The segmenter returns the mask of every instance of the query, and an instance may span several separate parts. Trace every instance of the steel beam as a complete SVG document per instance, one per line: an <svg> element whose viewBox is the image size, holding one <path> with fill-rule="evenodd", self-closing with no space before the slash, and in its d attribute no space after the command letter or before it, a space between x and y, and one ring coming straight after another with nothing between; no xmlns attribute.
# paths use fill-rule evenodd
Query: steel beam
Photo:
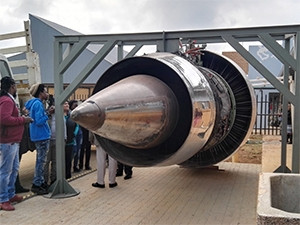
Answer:
<svg viewBox="0 0 300 225"><path fill-rule="evenodd" d="M56 109L57 155L57 159L58 184L59 188L55 191L56 195L67 192L66 185L62 181L64 178L64 158L63 121L62 104L104 58L118 42L122 42L122 46L131 45L135 45L134 49L125 58L133 55L144 45L156 45L158 50L170 51L173 52L180 37L185 40L189 39L194 40L198 43L228 43L233 47L276 88L283 94L286 100L293 103L296 115L300 115L300 81L299 77L300 67L299 59L300 55L300 25L291 25L289 26L256 27L250 28L218 29L204 30L176 31L170 31L146 33L128 34L85 35L59 36L55 36L54 51L54 72ZM260 41L278 58L286 65L289 65L295 69L295 79L296 83L295 94L291 93L286 86L279 81L246 50L238 42L250 42L252 41ZM86 43L99 44L105 44L102 48L84 69L79 73L71 84L63 91L63 76L65 71L75 60L75 59L85 47ZM299 173L300 158L299 154L300 148L300 120L294 120L293 126L294 130L293 155L292 161L293 163L292 172ZM295 60L290 56L287 51L278 46L277 40L285 41L287 36L295 36L297 45ZM69 55L63 61L62 52L62 48L63 44L76 44Z"/></svg>
<svg viewBox="0 0 300 225"><path fill-rule="evenodd" d="M294 94L289 91L288 88L283 85L280 81L253 56L241 45L240 46L239 42L229 35L224 35L223 38L240 54L259 72L276 88L286 96L289 101L295 103L296 100Z"/></svg>

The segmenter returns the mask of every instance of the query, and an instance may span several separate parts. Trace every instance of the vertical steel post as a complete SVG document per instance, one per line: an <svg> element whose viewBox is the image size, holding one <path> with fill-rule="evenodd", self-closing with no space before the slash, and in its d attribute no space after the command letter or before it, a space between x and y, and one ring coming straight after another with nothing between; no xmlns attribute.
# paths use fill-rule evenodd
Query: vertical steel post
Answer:
<svg viewBox="0 0 300 225"><path fill-rule="evenodd" d="M79 194L80 192L76 190L69 184L65 178L65 150L64 145L65 147L64 136L64 122L63 105L66 100L61 98L61 94L63 91L63 75L59 69L59 65L62 61L62 45L57 39L54 43L54 79L55 101L55 115L56 137L56 161L57 163L56 168L57 178L54 184L51 185L49 194L44 196L51 198L60 198L71 197Z"/></svg>
<svg viewBox="0 0 300 225"><path fill-rule="evenodd" d="M296 36L295 47L295 55L297 64L296 66L297 68L295 72L295 93L296 101L293 103L294 107L294 117L292 120L293 128L293 142L292 163L292 172L295 173L300 173L300 168L299 170L300 164L300 153L299 155L300 149L300 120L294 118L297 118L296 115L300 115L300 103L299 105L300 99L300 61L299 63L300 57L300 32L297 32Z"/></svg>
<svg viewBox="0 0 300 225"><path fill-rule="evenodd" d="M281 140L281 164L274 172L285 173L289 173L292 171L286 166L287 158L287 115L288 101L284 95L283 96L282 116L282 121ZM287 64L284 65L283 77L284 79L283 80L284 84L288 89L289 83L289 68ZM289 53L290 45L290 39L286 39L285 42L285 48Z"/></svg>
<svg viewBox="0 0 300 225"><path fill-rule="evenodd" d="M117 54L117 60L120 61L124 58L123 53L123 44L121 40L120 42L118 42L117 48L118 46L117 50L118 48L118 54L117 52L118 56Z"/></svg>

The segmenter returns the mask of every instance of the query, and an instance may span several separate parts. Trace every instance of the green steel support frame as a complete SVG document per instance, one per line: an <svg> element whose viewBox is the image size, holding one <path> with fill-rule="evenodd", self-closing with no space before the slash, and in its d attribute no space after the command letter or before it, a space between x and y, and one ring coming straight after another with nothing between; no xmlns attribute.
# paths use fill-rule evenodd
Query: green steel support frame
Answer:
<svg viewBox="0 0 300 225"><path fill-rule="evenodd" d="M49 195L50 198L60 198L73 196L80 193L71 187L65 179L65 168L63 120L63 104L76 89L89 75L114 47L118 46L118 60L123 59L123 46L135 46L124 58L133 56L144 46L151 45L155 45L160 52L177 52L179 37L183 40L195 40L197 44L228 43L241 55L279 91L284 95L284 107L287 107L287 101L291 102L294 107L294 115L300 115L300 79L298 74L300 73L300 25L289 25L287 26L257 27L249 28L226 29L204 30L178 31L128 34L88 35L56 36L54 44L54 77L56 117L56 129L57 137L56 141L57 161L57 182L51 187L52 191ZM295 72L295 93L290 92L286 83L288 78L284 79L284 84L277 80L274 75L257 60L239 43L241 42L259 41L281 61L285 67L285 73L290 66ZM98 52L85 67L75 78L73 82L65 89L63 89L63 77L65 72L85 49L90 44L101 44L102 48ZM293 119L293 129L294 135L293 142L292 165L292 173L300 173L300 120ZM290 45L281 46L277 41L290 41L291 37L295 39L295 53L293 57L288 49ZM72 46L68 55L64 58L63 48L66 46ZM285 162L286 158L282 155L283 159L281 163L281 167L286 167ZM285 154L284 150L281 154ZM286 78L289 75L285 74Z"/></svg>

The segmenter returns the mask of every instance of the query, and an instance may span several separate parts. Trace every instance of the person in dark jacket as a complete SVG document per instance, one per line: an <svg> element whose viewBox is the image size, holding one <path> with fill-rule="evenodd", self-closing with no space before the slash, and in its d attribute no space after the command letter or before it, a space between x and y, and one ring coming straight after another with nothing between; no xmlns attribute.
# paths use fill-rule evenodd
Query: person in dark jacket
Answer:
<svg viewBox="0 0 300 225"><path fill-rule="evenodd" d="M76 123L75 133L76 132L75 138L75 142L73 146L73 157L72 155L73 161L73 171L76 172L80 172L80 168L78 168L79 161L80 157L80 151L82 143L82 131L79 125L79 124ZM70 111L74 110L78 105L78 101L76 100L71 100L69 103L69 107Z"/></svg>
<svg viewBox="0 0 300 225"><path fill-rule="evenodd" d="M15 209L13 205L10 204L13 202L19 202L23 200L23 197L15 194L15 183L19 168L19 144L21 141L24 129L24 124L32 122L30 117L20 116L19 110L15 99L17 90L15 82L11 77L5 77L1 79L0 107L0 132L1 130L0 139L0 209L7 211L11 211Z"/></svg>
<svg viewBox="0 0 300 225"><path fill-rule="evenodd" d="M293 137L292 130L292 122L291 109L291 105L289 102L288 106L288 110L287 114L288 112L287 116L288 114L287 119L287 142L288 144L292 144L293 140L292 142Z"/></svg>
<svg viewBox="0 0 300 225"><path fill-rule="evenodd" d="M75 142L76 130L76 123L70 118L70 114L69 103L70 102L66 101L63 106L67 133L67 137L65 145L65 165L66 175L65 173L66 179L67 179L71 178L72 158L73 154L73 150Z"/></svg>
<svg viewBox="0 0 300 225"><path fill-rule="evenodd" d="M92 168L90 166L91 148L91 142L89 140L89 131L83 127L80 127L82 131L82 138L83 138L80 152L79 169L83 169L84 164L85 166L85 170L91 170ZM84 162L84 156L85 158L85 165Z"/></svg>

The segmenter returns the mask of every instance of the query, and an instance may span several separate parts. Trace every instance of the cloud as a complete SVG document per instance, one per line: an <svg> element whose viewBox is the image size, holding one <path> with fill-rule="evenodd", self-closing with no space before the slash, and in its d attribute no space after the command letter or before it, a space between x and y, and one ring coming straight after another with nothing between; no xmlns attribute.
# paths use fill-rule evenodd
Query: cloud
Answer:
<svg viewBox="0 0 300 225"><path fill-rule="evenodd" d="M23 30L23 21L28 20L29 13L59 24L85 34L124 33L163 31L194 30L222 28L231 28L261 26L279 25L300 24L300 1L294 0L203 0L110 0L91 0L87 1L77 0L10 0L0 5L0 30L2 34L19 31Z"/></svg>
<svg viewBox="0 0 300 225"><path fill-rule="evenodd" d="M72 0L12 0L0 6L1 17L0 27L4 26L8 29L9 20L14 22L9 25L13 26L18 20L22 21L28 18L28 14L30 13L86 34L97 33L144 32L171 30L208 29L219 28L244 27L251 26L266 25L300 23L300 17L297 9L300 9L300 2L295 0L255 0L170 0L115 0L111 1L103 0L92 0L88 1Z"/></svg>
<svg viewBox="0 0 300 225"><path fill-rule="evenodd" d="M120 4L106 5L99 4L99 7L94 7L90 13L94 21L98 16L99 20L100 26L104 24L111 24L110 31L117 32L133 32L135 31L140 32L170 30L175 30L192 29L204 27L209 27L213 18L215 9L207 3L210 1L200 1L207 4L205 8L197 1L156 0L150 0L146 1L140 0L142 1L124 1Z"/></svg>
<svg viewBox="0 0 300 225"><path fill-rule="evenodd" d="M17 5L17 7L15 7L14 14L17 17L23 16L24 14L31 13L35 13L39 12L40 15L47 14L49 9L50 8L53 1L49 0L22 0L20 1L16 1Z"/></svg>
<svg viewBox="0 0 300 225"><path fill-rule="evenodd" d="M282 0L262 1L255 1L245 0L243 1L233 0L230 5L225 3L229 1L224 1L218 8L217 16L215 16L215 25L222 24L222 27L228 27L226 28L237 27L263 26L290 24L300 23L300 17L295 14L300 8L300 2L292 0L280 1Z"/></svg>

